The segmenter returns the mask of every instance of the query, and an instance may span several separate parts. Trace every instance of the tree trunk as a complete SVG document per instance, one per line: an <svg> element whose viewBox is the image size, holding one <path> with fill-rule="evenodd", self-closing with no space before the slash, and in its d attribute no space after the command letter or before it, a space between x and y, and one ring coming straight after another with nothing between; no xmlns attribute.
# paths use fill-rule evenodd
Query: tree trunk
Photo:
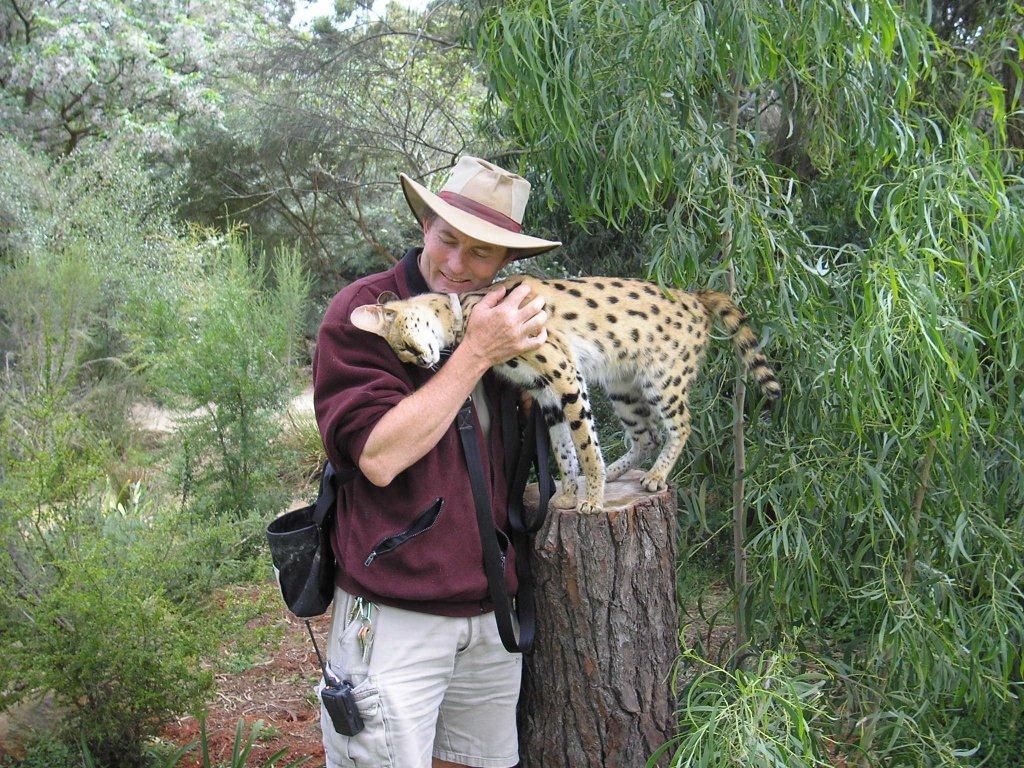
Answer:
<svg viewBox="0 0 1024 768"><path fill-rule="evenodd" d="M534 653L526 658L520 710L521 768L639 768L673 733L673 703L670 688L672 670L678 655L678 611L676 597L677 514L674 489L652 495L639 488L640 472L633 471L607 486L604 513L584 515L572 510L552 510L534 542L531 563L536 584L537 634ZM527 488L526 506L536 508L536 487Z"/></svg>

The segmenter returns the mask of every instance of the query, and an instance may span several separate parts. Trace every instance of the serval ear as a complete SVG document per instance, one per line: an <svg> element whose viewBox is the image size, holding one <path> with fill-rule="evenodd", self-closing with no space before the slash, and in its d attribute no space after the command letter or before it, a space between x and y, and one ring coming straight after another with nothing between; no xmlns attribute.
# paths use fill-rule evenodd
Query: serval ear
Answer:
<svg viewBox="0 0 1024 768"><path fill-rule="evenodd" d="M350 321L357 328L384 337L388 326L395 316L395 312L380 305L364 305L353 310L350 316Z"/></svg>
<svg viewBox="0 0 1024 768"><path fill-rule="evenodd" d="M397 294L391 291L384 291L379 295L377 300L378 304L383 305L395 301L399 301Z"/></svg>

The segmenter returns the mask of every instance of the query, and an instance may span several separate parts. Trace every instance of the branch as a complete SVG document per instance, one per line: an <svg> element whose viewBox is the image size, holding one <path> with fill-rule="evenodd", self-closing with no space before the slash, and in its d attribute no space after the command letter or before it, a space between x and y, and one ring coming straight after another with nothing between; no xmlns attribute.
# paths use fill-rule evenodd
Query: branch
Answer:
<svg viewBox="0 0 1024 768"><path fill-rule="evenodd" d="M918 484L911 507L912 519L911 528L907 540L903 577L906 588L912 583L914 569L916 562L916 556L920 525L925 497L930 484L930 474L937 446L936 440L933 436L928 442L918 475Z"/></svg>
<svg viewBox="0 0 1024 768"><path fill-rule="evenodd" d="M16 0L9 0L12 7L24 26L25 32L25 43L28 44L31 42L31 19L27 18L19 7Z"/></svg>
<svg viewBox="0 0 1024 768"><path fill-rule="evenodd" d="M369 228L366 224L360 202L358 193L353 193L352 198L356 209L357 215L355 222L363 236L370 244L375 252L383 256L386 262L393 264L398 261L392 253L378 240L373 235Z"/></svg>
<svg viewBox="0 0 1024 768"><path fill-rule="evenodd" d="M423 34L419 32L396 30L388 25L381 33L365 36L350 44L349 49L354 49L365 43L393 36L403 36L416 38L416 39L437 44L443 50L453 49L470 51L470 48L452 41Z"/></svg>
<svg viewBox="0 0 1024 768"><path fill-rule="evenodd" d="M745 383L742 360L737 358L738 371L733 404L733 443L734 461L733 484L733 520L734 576L736 595L736 642L737 652L746 647L746 604L748 583L746 539L745 470L744 418L745 406ZM739 116L739 105L741 77L738 71L734 79L734 86L730 101L730 136L729 145L730 163L728 185L731 191L733 173L736 161L736 150ZM728 264L728 284L731 297L736 297L737 285L733 247L733 231L730 227L723 234L723 258Z"/></svg>

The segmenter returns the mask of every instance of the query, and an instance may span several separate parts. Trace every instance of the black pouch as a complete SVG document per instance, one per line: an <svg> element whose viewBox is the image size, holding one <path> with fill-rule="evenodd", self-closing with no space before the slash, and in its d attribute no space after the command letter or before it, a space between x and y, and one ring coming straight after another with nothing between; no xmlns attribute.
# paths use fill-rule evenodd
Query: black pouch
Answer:
<svg viewBox="0 0 1024 768"><path fill-rule="evenodd" d="M334 469L328 461L324 467L317 499L314 504L289 511L272 521L266 529L271 556L284 601L291 612L301 618L315 617L325 613L333 598L336 564L330 541L330 528L334 518L337 493L337 477Z"/></svg>

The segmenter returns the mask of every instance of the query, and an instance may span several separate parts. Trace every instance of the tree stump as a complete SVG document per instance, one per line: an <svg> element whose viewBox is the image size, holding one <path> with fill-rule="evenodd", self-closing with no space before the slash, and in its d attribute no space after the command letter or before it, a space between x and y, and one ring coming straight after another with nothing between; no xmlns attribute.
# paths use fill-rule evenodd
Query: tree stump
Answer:
<svg viewBox="0 0 1024 768"><path fill-rule="evenodd" d="M519 705L521 768L639 768L674 733L670 675L678 654L678 611L676 593L677 513L674 489L652 495L639 487L640 472L633 471L607 486L605 510L598 514L580 514L573 510L551 509L531 551L531 565L536 582L537 632L534 652L525 658L523 691ZM526 507L536 511L537 491L535 485L527 489Z"/></svg>

